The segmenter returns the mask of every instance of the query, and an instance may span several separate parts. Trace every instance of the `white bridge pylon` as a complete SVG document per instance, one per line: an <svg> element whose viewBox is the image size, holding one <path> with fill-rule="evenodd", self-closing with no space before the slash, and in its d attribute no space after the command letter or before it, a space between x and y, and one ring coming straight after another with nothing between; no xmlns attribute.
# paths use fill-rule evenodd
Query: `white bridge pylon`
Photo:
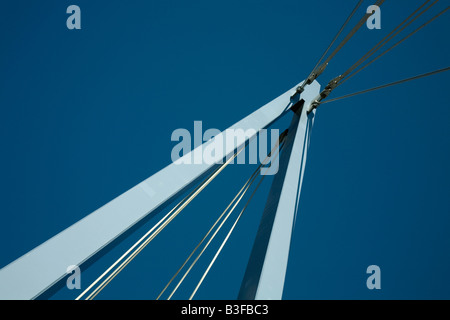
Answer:
<svg viewBox="0 0 450 320"><path fill-rule="evenodd" d="M290 248L291 238L295 222L299 209L300 193L304 174L309 143L316 110L308 111L311 101L310 99L300 102L291 122L283 151L280 158L279 169L273 180L250 257L239 294L238 299L251 300L281 300L284 286Z"/></svg>
<svg viewBox="0 0 450 320"><path fill-rule="evenodd" d="M76 265L80 266L100 252L112 242L152 213L168 203L185 190L193 185L214 167L215 163L190 164L184 163L178 164L172 163L166 167L90 214L0 270L0 299L35 299L65 277L68 266ZM265 243L258 240L261 235L261 227L254 246L266 249L263 259L259 258L255 260L253 252L249 264L255 266L259 263L262 269L256 278L248 282L254 292L256 287L259 294L249 294L251 299L266 298L281 299L293 220L296 211L306 155L300 155L305 137L309 139L308 118L306 111L319 92L320 86L315 80L301 94L300 99L304 100L303 108L295 114L290 130L296 133L288 136L286 148L280 160L280 170L275 178L263 216L262 224L272 220L272 228L264 229L271 234L263 236ZM298 94L296 99L291 99L300 83L227 129L234 130L241 129L245 131L253 129L256 134L290 111L291 107L299 101ZM225 146L223 153L217 152L214 160L218 162L233 155L236 150L245 145L254 136L240 137L234 146ZM191 157L213 142L210 140L182 157ZM282 251L286 261L277 267L273 262ZM273 290L273 283L278 283L277 288L272 295L263 294ZM296 174L288 179L276 178L282 175L289 175ZM279 212L290 217L279 219ZM243 284L241 295L246 292ZM271 218L264 222L266 216ZM272 206L275 200L277 207ZM281 251L277 249L283 247Z"/></svg>

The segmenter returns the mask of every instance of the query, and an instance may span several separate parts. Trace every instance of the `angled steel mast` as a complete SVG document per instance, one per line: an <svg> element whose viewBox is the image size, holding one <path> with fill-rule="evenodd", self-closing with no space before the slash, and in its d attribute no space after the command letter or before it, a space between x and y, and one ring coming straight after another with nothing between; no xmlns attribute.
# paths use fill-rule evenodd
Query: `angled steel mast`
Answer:
<svg viewBox="0 0 450 320"><path fill-rule="evenodd" d="M150 177L45 242L0 270L0 299L34 299L46 291L66 276L67 267L73 265L81 265L93 257L112 242L146 217L160 209L178 195L195 183L217 165L215 163L209 164L205 163L199 164L172 163ZM291 99L300 83L294 87L230 127L229 129L255 130L255 135L262 129L266 128L290 110L299 101ZM226 146L223 153L218 152L213 161L218 162L234 153L235 149L244 145L252 136L239 137L235 146ZM318 95L320 85L315 81L306 87L301 96L309 104L312 99ZM179 159L180 163L186 157L196 158L201 155L203 148L213 141L208 141Z"/></svg>
<svg viewBox="0 0 450 320"><path fill-rule="evenodd" d="M315 110L308 111L314 100L307 94L302 94L302 98L293 108L294 113L283 152L281 155L278 173L275 175L261 220L247 268L241 286L238 299L278 300L282 298L291 240L291 236L298 210L301 189L312 127L314 122Z"/></svg>

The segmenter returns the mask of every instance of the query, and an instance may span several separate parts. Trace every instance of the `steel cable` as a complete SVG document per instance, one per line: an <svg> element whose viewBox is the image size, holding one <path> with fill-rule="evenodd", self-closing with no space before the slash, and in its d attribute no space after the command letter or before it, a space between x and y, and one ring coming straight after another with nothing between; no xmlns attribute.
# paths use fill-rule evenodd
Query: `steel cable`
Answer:
<svg viewBox="0 0 450 320"><path fill-rule="evenodd" d="M209 240L205 245L179 281L168 297L168 301L172 297L182 283L193 267L197 262L223 225L229 217L243 197L256 178L261 167L269 160L275 149L277 149L280 144L282 144L278 150L279 152L283 148L284 144L283 142L287 134L287 130L281 134L278 142L276 146L272 149L264 160L260 164L253 173L226 208L201 240L194 249L174 275L169 281L158 296L157 299L158 300L185 266L215 227L223 217L230 207L233 206L226 217L223 220Z"/></svg>
<svg viewBox="0 0 450 320"><path fill-rule="evenodd" d="M167 214L141 238L117 260L81 294L75 300L79 300L100 281L120 262L125 259L108 277L89 294L86 300L91 300L119 273L131 261L176 217L213 179L244 149L245 146L228 159L225 163L221 165L188 195L182 200ZM133 249L135 251L127 258L125 258Z"/></svg>
<svg viewBox="0 0 450 320"><path fill-rule="evenodd" d="M450 66L445 68L439 69L434 71L423 74L408 78L397 81L383 85L364 90L357 92L338 97L331 99L326 100L321 103L322 104L323 104L336 101L354 96L373 91L392 86L406 82L425 77L450 70Z"/></svg>

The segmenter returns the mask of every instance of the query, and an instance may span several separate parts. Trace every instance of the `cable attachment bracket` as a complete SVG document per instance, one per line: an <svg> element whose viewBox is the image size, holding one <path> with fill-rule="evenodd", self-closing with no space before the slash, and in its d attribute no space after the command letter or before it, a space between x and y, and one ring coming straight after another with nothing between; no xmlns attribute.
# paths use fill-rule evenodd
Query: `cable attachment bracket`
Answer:
<svg viewBox="0 0 450 320"><path fill-rule="evenodd" d="M314 99L309 108L307 111L308 114L315 109L320 105L322 100L327 98L332 91L337 87L340 81L343 77L344 76L340 75L331 80L318 96Z"/></svg>
<svg viewBox="0 0 450 320"><path fill-rule="evenodd" d="M327 67L328 63L323 63L323 64L318 67L319 68L314 69L305 81L301 85L296 88L296 92L291 96L291 99L295 97L297 94L301 94L304 90L305 85L309 85L321 75L325 69Z"/></svg>

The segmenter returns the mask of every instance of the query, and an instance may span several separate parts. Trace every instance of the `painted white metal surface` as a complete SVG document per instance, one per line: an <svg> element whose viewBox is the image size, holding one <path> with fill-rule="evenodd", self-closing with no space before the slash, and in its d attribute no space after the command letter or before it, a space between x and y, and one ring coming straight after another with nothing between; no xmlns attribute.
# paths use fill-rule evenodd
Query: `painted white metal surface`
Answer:
<svg viewBox="0 0 450 320"><path fill-rule="evenodd" d="M209 170L215 164L177 164L173 163L163 169L74 224L0 270L0 299L32 299L37 297L60 280L66 276L66 268L71 265L80 265L92 257L121 235L147 216L169 201L180 192ZM258 131L268 126L282 115L287 112L290 105L290 98L298 84L291 89L230 127L229 129L254 129ZM215 160L219 160L234 153L234 147L227 147L223 154L217 153ZM199 155L205 146L213 141L208 141L183 157L191 157L192 153ZM313 91L315 96L319 86L316 81L306 88ZM247 136L236 143L238 147L243 145L251 137Z"/></svg>
<svg viewBox="0 0 450 320"><path fill-rule="evenodd" d="M293 115L286 142L279 164L280 168L274 179L261 220L247 268L241 287L238 299L275 300L282 299L292 233L297 213L305 167L311 131L314 122L315 110L307 114L310 104L319 92L319 86L316 85L302 93L301 98L305 101L301 111Z"/></svg>

